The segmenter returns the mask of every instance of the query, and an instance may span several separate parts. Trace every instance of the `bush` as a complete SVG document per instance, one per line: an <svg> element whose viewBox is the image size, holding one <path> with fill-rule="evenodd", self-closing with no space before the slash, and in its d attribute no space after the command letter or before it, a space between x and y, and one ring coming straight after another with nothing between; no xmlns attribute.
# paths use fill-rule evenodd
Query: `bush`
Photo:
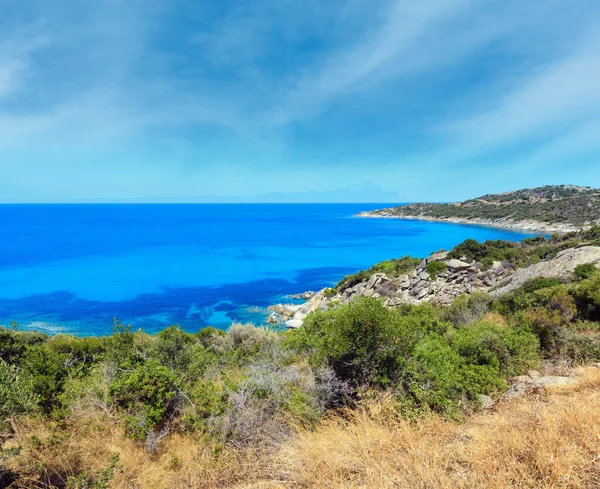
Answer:
<svg viewBox="0 0 600 489"><path fill-rule="evenodd" d="M579 312L582 319L600 322L600 274L594 274L591 278L582 280L575 285L572 291Z"/></svg>
<svg viewBox="0 0 600 489"><path fill-rule="evenodd" d="M301 329L291 333L290 340L294 346L310 352L313 364L329 364L339 377L350 382L358 395L366 389L391 387L398 390L400 404L406 409L428 409L450 414L472 402L477 402L477 394L493 392L504 387L503 377L517 374L539 363L537 338L530 331L499 327L483 322L456 330L442 318L446 315L433 305L405 306L395 311L386 309L379 301L371 298L360 298L346 305L327 312L316 312L309 316Z"/></svg>
<svg viewBox="0 0 600 489"><path fill-rule="evenodd" d="M463 326L479 320L490 312L493 301L491 297L485 293L474 293L472 294L464 294L453 301L452 304L443 310L443 317L457 326Z"/></svg>
<svg viewBox="0 0 600 489"><path fill-rule="evenodd" d="M193 336L182 330L179 325L173 325L163 330L156 335L155 356L159 362L173 370L183 370L191 363L191 353L188 347L194 342Z"/></svg>
<svg viewBox="0 0 600 489"><path fill-rule="evenodd" d="M7 364L4 360L0 359L0 429L2 429L3 422L7 418L15 415L24 413L32 409L36 406L38 399L34 393L32 384L30 379L24 378L18 368Z"/></svg>
<svg viewBox="0 0 600 489"><path fill-rule="evenodd" d="M317 311L309 316L301 329L292 332L294 345L311 352L314 366L326 363L331 366L338 377L351 382L356 386L365 386L375 384L385 384L394 371L399 343L403 340L398 336L400 316L397 312L387 309L377 300L361 297L338 309L326 312Z"/></svg>
<svg viewBox="0 0 600 489"><path fill-rule="evenodd" d="M426 266L426 270L432 279L436 279L438 275L446 271L447 267L446 263L438 261L431 261L433 262L429 262Z"/></svg>
<svg viewBox="0 0 600 489"><path fill-rule="evenodd" d="M539 363L539 342L535 335L525 330L516 330L512 328L501 328L485 322L481 322L454 332L451 339L451 343L454 349L464 358L467 363L477 365L486 365L494 368L504 377L518 375L531 368L536 367Z"/></svg>
<svg viewBox="0 0 600 489"><path fill-rule="evenodd" d="M494 391L502 389L505 385L494 367L487 365L476 365L470 364L442 337L433 334L426 337L415 346L413 357L407 369L404 394L411 396L410 404L416 404L420 408L426 408L443 414L452 415L457 414L459 409L466 407L468 402L477 403L477 394L488 394Z"/></svg>
<svg viewBox="0 0 600 489"><path fill-rule="evenodd" d="M174 420L181 412L183 400L179 394L178 385L178 377L168 368L154 361L150 361L117 379L110 386L109 394L112 403L126 413L126 427L129 434L134 438L154 442L156 437L166 431L168 422Z"/></svg>
<svg viewBox="0 0 600 489"><path fill-rule="evenodd" d="M600 361L600 334L587 334L572 332L568 332L564 340L564 345L561 353L576 364L582 364Z"/></svg>
<svg viewBox="0 0 600 489"><path fill-rule="evenodd" d="M588 279L592 277L599 272L595 264L591 263L579 265L574 269L573 275L575 279L579 280Z"/></svg>
<svg viewBox="0 0 600 489"><path fill-rule="evenodd" d="M48 414L61 408L62 403L60 398L69 373L66 364L67 357L63 354L57 353L46 345L38 347L28 347L22 359L23 370L23 374L31 384L33 392L37 399L38 405L44 414Z"/></svg>

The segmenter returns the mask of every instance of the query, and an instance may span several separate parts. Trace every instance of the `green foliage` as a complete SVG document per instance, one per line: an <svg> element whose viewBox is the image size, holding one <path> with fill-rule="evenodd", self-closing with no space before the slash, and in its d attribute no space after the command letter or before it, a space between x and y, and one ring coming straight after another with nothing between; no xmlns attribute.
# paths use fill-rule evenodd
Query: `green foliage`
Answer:
<svg viewBox="0 0 600 489"><path fill-rule="evenodd" d="M0 359L12 364L19 364L22 356L25 353L27 346L33 346L42 344L49 338L41 333L17 331L1 327L0 328Z"/></svg>
<svg viewBox="0 0 600 489"><path fill-rule="evenodd" d="M539 277L526 282L518 289L500 298L495 306L495 309L505 314L513 313L537 306L547 305L547 298L545 294L537 293L545 289L552 289L562 283L560 279L556 278L551 278Z"/></svg>
<svg viewBox="0 0 600 489"><path fill-rule="evenodd" d="M348 305L327 313L319 312L310 316L298 332L305 344L315 350L315 358L321 361L326 359L339 377L353 382L360 386L375 383L385 383L393 372L401 339L395 335L402 329L399 324L400 318L399 314L383 307L378 301L363 298L359 298Z"/></svg>
<svg viewBox="0 0 600 489"><path fill-rule="evenodd" d="M65 354L58 353L46 345L36 347L28 347L22 358L23 371L24 375L32 385L32 389L38 400L38 406L44 414L48 414L63 407L60 398L63 391L64 385L69 373L66 364L67 358Z"/></svg>
<svg viewBox="0 0 600 489"><path fill-rule="evenodd" d="M354 274L344 277L334 288L326 290L326 295L331 296L350 288L359 283L367 280L373 275L377 273L382 273L391 278L397 277L411 272L421 263L422 259L405 256L399 259L386 260L375 265L367 270L362 270Z"/></svg>
<svg viewBox="0 0 600 489"><path fill-rule="evenodd" d="M369 388L392 388L398 390L402 406L420 409L424 408L451 414L470 403L477 403L477 394L488 394L504 387L503 377L520 373L539 362L539 343L534 334L525 330L503 329L485 322L456 329L443 320L444 314L434 306L405 307L399 310L387 310L378 300L362 298L334 310L315 313L308 318L303 327L289 335L294 348L303 348L310 353L313 364L329 364L339 377L353 382L357 394Z"/></svg>
<svg viewBox="0 0 600 489"><path fill-rule="evenodd" d="M464 294L456 299L452 304L441 311L443 317L457 327L468 325L480 319L491 310L493 300L487 293L474 293L470 294Z"/></svg>
<svg viewBox="0 0 600 489"><path fill-rule="evenodd" d="M225 331L217 329L209 326L201 329L194 335L200 343L205 347L209 347L214 345L216 339L222 339L226 335Z"/></svg>
<svg viewBox="0 0 600 489"><path fill-rule="evenodd" d="M454 332L451 339L452 346L469 364L478 365L486 365L492 367L505 377L517 375L538 365L540 359L539 354L539 342L537 337L530 332L522 329L503 328L484 322L480 322Z"/></svg>
<svg viewBox="0 0 600 489"><path fill-rule="evenodd" d="M488 394L504 387L504 383L498 374L497 369L491 366L471 364L463 357L442 337L438 335L428 335L415 346L411 360L407 366L405 388L405 392L409 397L408 402L443 413L453 415L469 401L476 403L478 394Z"/></svg>
<svg viewBox="0 0 600 489"><path fill-rule="evenodd" d="M182 330L179 325L173 325L163 330L157 335L155 349L155 356L158 362L169 367L173 370L183 370L191 363L191 351L187 347L194 342L193 336Z"/></svg>
<svg viewBox="0 0 600 489"><path fill-rule="evenodd" d="M33 391L31 379L25 378L23 376L17 367L7 364L4 360L0 359L0 429L2 429L3 422L7 418L15 415L24 413L34 408L38 401Z"/></svg>
<svg viewBox="0 0 600 489"><path fill-rule="evenodd" d="M113 404L126 412L126 426L130 435L137 439L145 439L151 431L162 428L166 423L177 415L180 408L180 400L178 396L178 377L170 369L155 362L151 361L116 379L110 386L110 398Z"/></svg>
<svg viewBox="0 0 600 489"><path fill-rule="evenodd" d="M438 261L430 261L426 266L426 270L432 279L436 279L438 275L446 271L447 267L446 263Z"/></svg>
<svg viewBox="0 0 600 489"><path fill-rule="evenodd" d="M600 274L595 274L588 279L583 280L579 282L573 287L572 292L573 295L582 319L592 320L590 321L600 322Z"/></svg>
<svg viewBox="0 0 600 489"><path fill-rule="evenodd" d="M575 279L581 280L590 278L597 274L598 270L595 264L591 263L586 264L578 265L575 269L573 274Z"/></svg>
<svg viewBox="0 0 600 489"><path fill-rule="evenodd" d="M593 333L567 332L565 336L562 350L562 354L566 357L570 359L576 364L583 364L600 361L600 333Z"/></svg>
<svg viewBox="0 0 600 489"><path fill-rule="evenodd" d="M547 255L547 247L543 244L545 240L542 236L541 240L531 240L518 243L500 240L495 241L491 240L480 243L473 239L469 239L457 246L449 252L449 258L468 260L468 262L480 262L486 269L490 268L495 261L507 263L514 268L527 266L538 261Z"/></svg>

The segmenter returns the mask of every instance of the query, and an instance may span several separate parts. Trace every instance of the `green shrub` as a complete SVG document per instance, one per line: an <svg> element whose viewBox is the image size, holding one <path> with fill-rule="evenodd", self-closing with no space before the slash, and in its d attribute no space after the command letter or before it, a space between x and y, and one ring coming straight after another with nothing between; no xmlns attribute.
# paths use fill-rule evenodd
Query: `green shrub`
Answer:
<svg viewBox="0 0 600 489"><path fill-rule="evenodd" d="M194 342L194 337L186 332L178 325L172 325L157 334L155 340L155 356L158 361L164 365L169 367L173 370L183 370L191 363L191 352L188 347Z"/></svg>
<svg viewBox="0 0 600 489"><path fill-rule="evenodd" d="M220 339L226 335L225 331L209 326L201 329L196 333L194 335L200 343L205 347L210 347L214 345L215 340Z"/></svg>
<svg viewBox="0 0 600 489"><path fill-rule="evenodd" d="M468 364L464 358L441 336L432 334L425 337L415 347L412 359L406 369L403 393L411 398L412 404L444 414L451 415L457 414L460 408L466 407L469 402L476 404L478 394L488 394L504 387L504 383L498 374L497 369L488 365L476 365Z"/></svg>
<svg viewBox="0 0 600 489"><path fill-rule="evenodd" d="M578 310L582 319L600 322L600 274L594 274L591 278L582 280L573 286L572 293Z"/></svg>
<svg viewBox="0 0 600 489"><path fill-rule="evenodd" d="M452 323L457 327L467 325L480 319L491 310L493 299L486 293L464 294L453 301L451 305L442 310L443 317L448 321Z"/></svg>
<svg viewBox="0 0 600 489"><path fill-rule="evenodd" d="M146 439L151 432L159 430L180 413L181 405L181 399L178 395L178 376L168 368L154 361L150 361L117 379L111 384L109 393L112 403L126 413L126 426L130 435L137 439Z"/></svg>
<svg viewBox="0 0 600 489"><path fill-rule="evenodd" d="M562 284L561 280L557 278L553 278L539 277L526 282L518 289L501 297L496 303L494 308L502 314L510 314L540 306L546 306L548 303L548 293L540 292L543 289L551 289L550 294L554 292L554 288Z"/></svg>
<svg viewBox="0 0 600 489"><path fill-rule="evenodd" d="M591 263L579 265L574 269L573 275L575 279L579 280L588 279L598 273L598 270L595 264Z"/></svg>
<svg viewBox="0 0 600 489"><path fill-rule="evenodd" d="M446 263L438 261L431 261L433 262L429 262L426 266L426 270L432 279L436 279L438 275L446 271L447 267Z"/></svg>
<svg viewBox="0 0 600 489"><path fill-rule="evenodd" d="M568 332L565 337L562 352L563 355L571 360L576 364L582 364L600 361L600 333L590 334L586 334L574 332Z"/></svg>
<svg viewBox="0 0 600 489"><path fill-rule="evenodd" d="M23 376L17 367L7 364L4 360L0 359L0 429L2 429L3 422L7 418L15 415L24 413L32 409L36 406L38 399L33 390L33 386L30 379Z"/></svg>
<svg viewBox="0 0 600 489"><path fill-rule="evenodd" d="M534 334L525 330L504 329L484 322L456 330L443 320L444 313L432 305L404 306L395 311L386 309L378 300L362 298L331 311L312 313L300 330L292 332L290 339L294 346L309 351L314 362L330 364L338 376L349 381L356 387L394 387L398 389L400 405L418 409L425 408L444 413L451 413L477 400L477 395L491 392L504 387L503 377L517 374L539 363L539 343Z"/></svg>
<svg viewBox="0 0 600 489"><path fill-rule="evenodd" d="M487 365L497 369L500 374L506 377L520 374L529 369L535 367L539 364L539 341L535 335L523 329L503 328L484 322L480 322L454 332L451 338L451 343L454 349L464 358L467 363L477 365Z"/></svg>
<svg viewBox="0 0 600 489"><path fill-rule="evenodd" d="M359 386L384 383L394 370L396 350L394 346L402 340L396 337L399 330L399 313L385 308L379 301L363 297L355 300L347 305L328 312L317 311L309 316L301 329L294 331L296 340L295 345L311 351L314 362L327 362L341 379L348 380Z"/></svg>
<svg viewBox="0 0 600 489"><path fill-rule="evenodd" d="M69 373L66 364L67 357L63 354L54 351L46 345L39 346L28 347L22 358L23 372L24 375L32 385L32 389L37 398L38 405L44 414L48 414L61 408L62 404L60 398Z"/></svg>

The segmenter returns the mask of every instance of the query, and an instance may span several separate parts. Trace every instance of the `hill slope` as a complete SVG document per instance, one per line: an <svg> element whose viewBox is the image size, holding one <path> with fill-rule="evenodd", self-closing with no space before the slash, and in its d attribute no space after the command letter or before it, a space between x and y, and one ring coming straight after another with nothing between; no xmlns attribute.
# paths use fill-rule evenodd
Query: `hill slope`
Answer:
<svg viewBox="0 0 600 489"><path fill-rule="evenodd" d="M588 228L600 222L600 189L567 185L558 185L512 191L499 194L490 194L462 202L449 204L429 203L418 203L366 212L358 215L365 217L382 217L412 219L487 225L514 229L537 230L544 232L569 232Z"/></svg>

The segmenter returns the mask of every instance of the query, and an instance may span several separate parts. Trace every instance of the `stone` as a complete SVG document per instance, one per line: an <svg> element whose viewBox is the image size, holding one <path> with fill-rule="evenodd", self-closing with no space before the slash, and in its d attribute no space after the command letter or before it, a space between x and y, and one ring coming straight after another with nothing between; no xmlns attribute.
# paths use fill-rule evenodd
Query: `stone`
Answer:
<svg viewBox="0 0 600 489"><path fill-rule="evenodd" d="M477 396L483 410L484 409L490 409L494 407L495 402L492 398L488 396L483 394L480 394Z"/></svg>
<svg viewBox="0 0 600 489"><path fill-rule="evenodd" d="M285 322L286 327L290 329L295 329L301 327L303 323L303 321L298 319L293 319Z"/></svg>
<svg viewBox="0 0 600 489"><path fill-rule="evenodd" d="M449 270L464 270L468 269L472 267L472 265L463 261L456 259L451 259L445 262Z"/></svg>
<svg viewBox="0 0 600 489"><path fill-rule="evenodd" d="M428 262L435 261L445 261L448 256L448 252L444 251L437 251L439 252L432 253L427 259Z"/></svg>
<svg viewBox="0 0 600 489"><path fill-rule="evenodd" d="M278 320L278 318L277 313L273 312L271 315L270 314L266 320L266 322L269 324L277 324Z"/></svg>
<svg viewBox="0 0 600 489"><path fill-rule="evenodd" d="M303 300L308 300L315 296L316 293L313 291L307 291L300 294L300 298L305 299Z"/></svg>
<svg viewBox="0 0 600 489"><path fill-rule="evenodd" d="M372 275L369 279L366 285L367 290L368 289L372 289L376 287L383 279L386 275L382 274L377 273L377 274Z"/></svg>

